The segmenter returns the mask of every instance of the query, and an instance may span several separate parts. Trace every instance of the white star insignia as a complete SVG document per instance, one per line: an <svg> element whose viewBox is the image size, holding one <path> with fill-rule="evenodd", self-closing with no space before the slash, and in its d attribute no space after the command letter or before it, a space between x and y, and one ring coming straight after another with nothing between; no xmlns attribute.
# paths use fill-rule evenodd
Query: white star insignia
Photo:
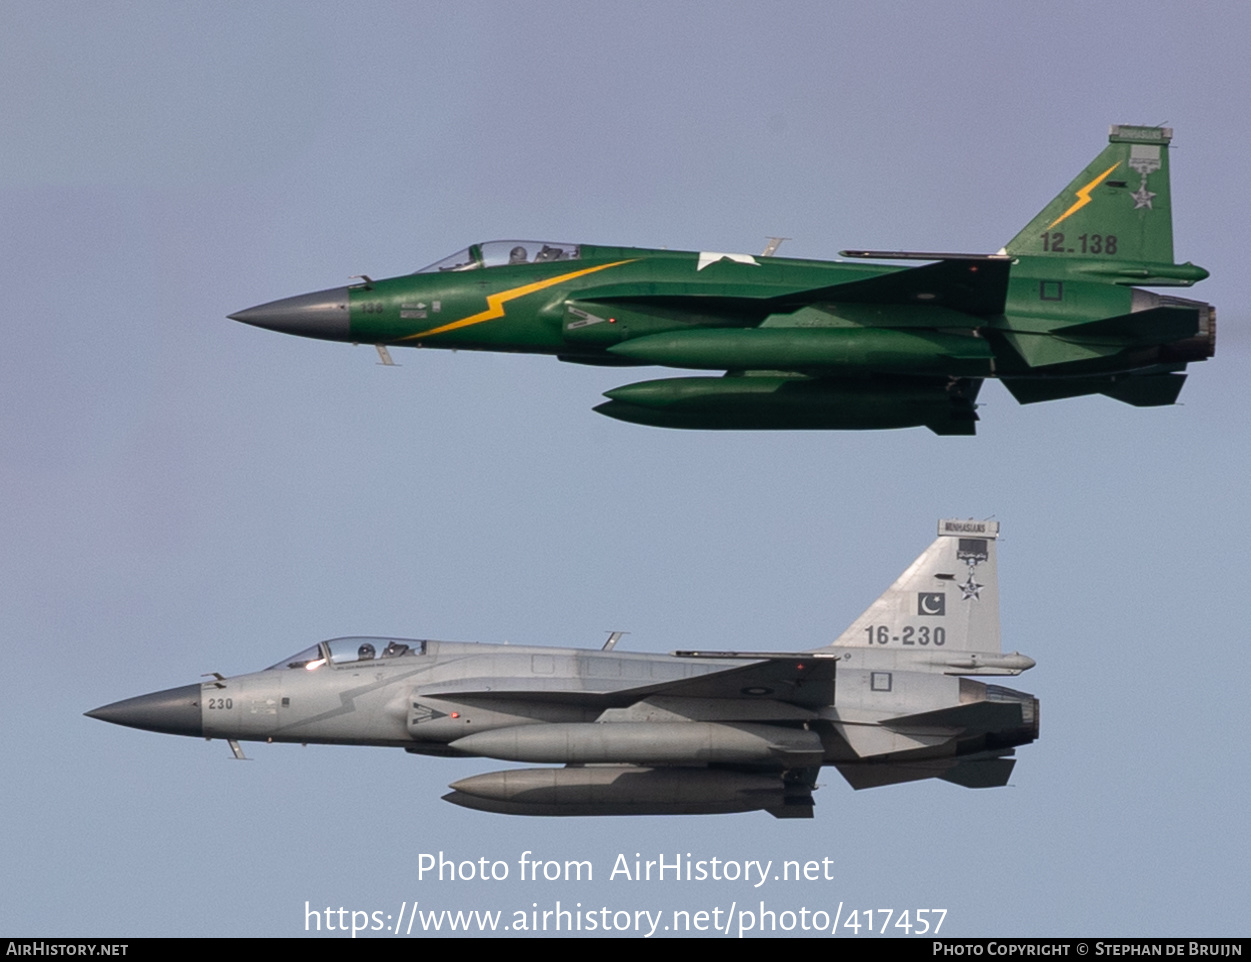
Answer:
<svg viewBox="0 0 1251 962"><path fill-rule="evenodd" d="M1134 209L1138 209L1145 208L1152 209L1152 199L1156 196L1156 193L1148 191L1144 184L1136 191L1129 193L1134 200Z"/></svg>
<svg viewBox="0 0 1251 962"><path fill-rule="evenodd" d="M722 260L726 260L736 263L757 266L761 266L757 260L751 255L704 251L699 253L699 258L697 266L697 273L712 264Z"/></svg>
<svg viewBox="0 0 1251 962"><path fill-rule="evenodd" d="M984 585L977 583L973 578L971 573L965 583L958 586L962 592L962 600L980 600L980 592Z"/></svg>

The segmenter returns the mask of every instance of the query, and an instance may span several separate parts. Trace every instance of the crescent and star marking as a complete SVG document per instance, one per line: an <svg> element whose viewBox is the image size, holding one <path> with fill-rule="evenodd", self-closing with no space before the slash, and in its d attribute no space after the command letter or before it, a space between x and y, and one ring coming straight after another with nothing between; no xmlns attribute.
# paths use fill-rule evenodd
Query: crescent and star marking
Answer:
<svg viewBox="0 0 1251 962"><path fill-rule="evenodd" d="M415 334L409 335L399 339L401 341L416 340L496 319L505 315L504 306L507 302L567 281L599 271L633 262L633 258L566 273L540 281L495 293L487 296L488 308L482 312Z"/></svg>
<svg viewBox="0 0 1251 962"><path fill-rule="evenodd" d="M1048 230L1061 222L1077 211L1091 202L1090 193L1119 166L1119 161L1076 192L1078 200L1048 226Z"/></svg>

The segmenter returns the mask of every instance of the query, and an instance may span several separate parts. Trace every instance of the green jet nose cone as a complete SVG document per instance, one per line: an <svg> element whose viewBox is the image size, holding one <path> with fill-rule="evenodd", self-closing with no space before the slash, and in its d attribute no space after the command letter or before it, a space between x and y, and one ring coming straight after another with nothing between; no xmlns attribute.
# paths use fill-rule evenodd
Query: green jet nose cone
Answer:
<svg viewBox="0 0 1251 962"><path fill-rule="evenodd" d="M279 332L317 338L336 340L348 339L350 332L349 294L347 286L277 300L232 314L228 318L251 325Z"/></svg>

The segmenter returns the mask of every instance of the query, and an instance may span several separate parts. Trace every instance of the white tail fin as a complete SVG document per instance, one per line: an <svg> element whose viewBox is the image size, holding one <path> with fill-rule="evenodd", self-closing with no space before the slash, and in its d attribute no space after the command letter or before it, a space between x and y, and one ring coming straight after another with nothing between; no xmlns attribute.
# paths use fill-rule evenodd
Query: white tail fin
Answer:
<svg viewBox="0 0 1251 962"><path fill-rule="evenodd" d="M879 598L834 642L835 646L932 653L962 651L999 654L1001 650L998 591L995 547L1000 525L995 521L940 520L937 538Z"/></svg>

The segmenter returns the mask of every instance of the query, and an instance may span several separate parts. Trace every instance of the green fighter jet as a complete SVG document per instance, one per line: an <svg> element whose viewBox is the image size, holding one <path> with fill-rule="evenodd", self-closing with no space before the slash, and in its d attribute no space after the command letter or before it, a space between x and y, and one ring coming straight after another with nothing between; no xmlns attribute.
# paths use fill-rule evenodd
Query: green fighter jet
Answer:
<svg viewBox="0 0 1251 962"><path fill-rule="evenodd" d="M553 354L560 360L595 365L654 365L723 373L640 381L612 389L596 411L621 420L664 427L707 429L876 429L924 426L939 434L974 434L977 394L985 377L999 377L1021 404L1100 393L1136 406L1172 405L1183 385L1185 366L1215 353L1215 310L1210 304L1146 291L1133 285L1186 287L1209 276L1198 265L1174 263L1167 149L1171 128L1113 125L1107 148L1003 249L994 255L843 250L844 261L822 262L758 255L640 249L551 242L501 241L477 244L412 274L287 298L231 314L235 320L282 332L376 346L389 363L388 345ZM930 262L920 266L873 265L865 258Z"/></svg>

